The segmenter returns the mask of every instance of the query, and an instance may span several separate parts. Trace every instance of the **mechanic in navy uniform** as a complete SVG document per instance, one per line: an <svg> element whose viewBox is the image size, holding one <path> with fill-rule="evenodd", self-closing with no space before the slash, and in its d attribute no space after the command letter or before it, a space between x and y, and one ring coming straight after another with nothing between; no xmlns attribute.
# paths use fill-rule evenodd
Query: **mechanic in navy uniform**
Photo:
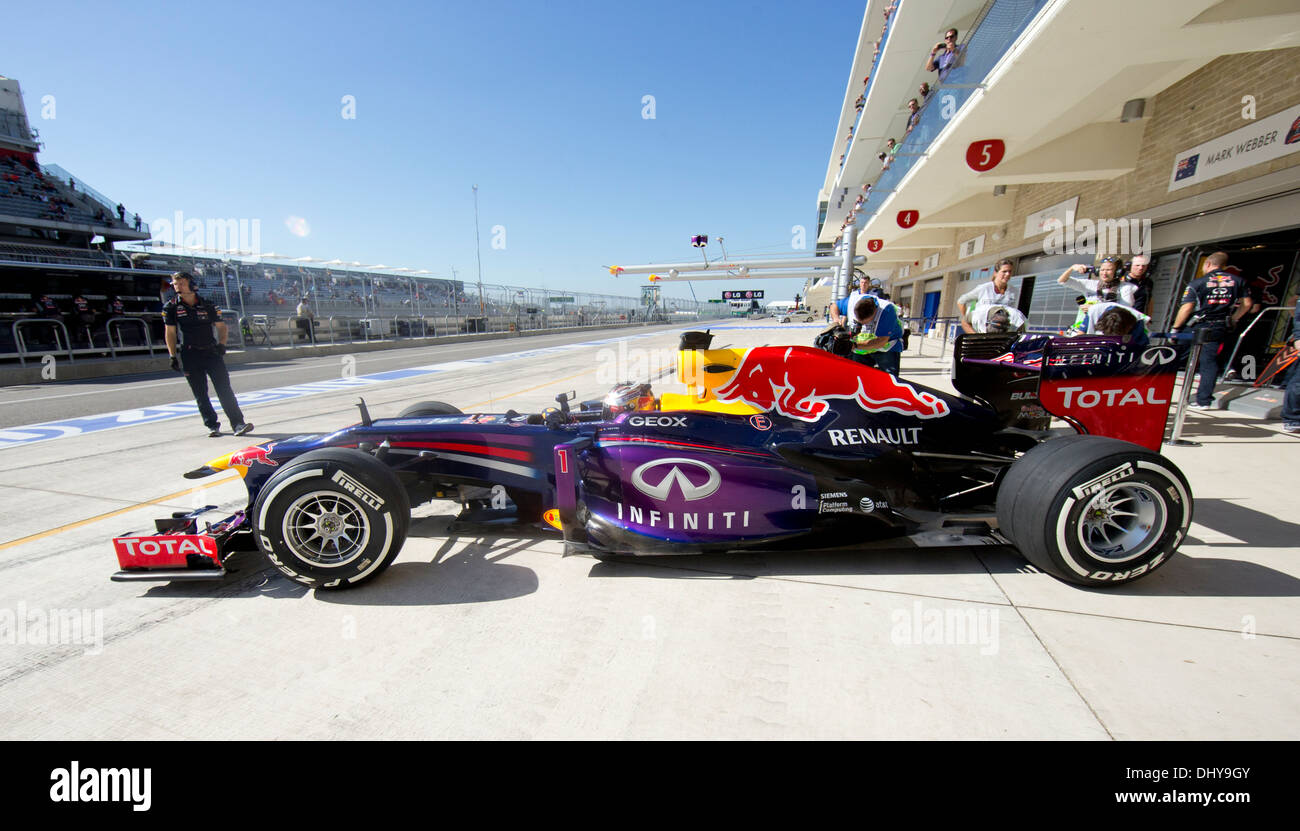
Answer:
<svg viewBox="0 0 1300 831"><path fill-rule="evenodd" d="M1207 257L1202 268L1202 276L1188 285L1171 331L1180 333L1190 322L1193 332L1204 332L1199 364L1200 382L1197 389L1195 408L1212 410L1214 389L1220 367L1220 347L1232 340L1233 332L1242 318L1249 313L1253 305L1247 284L1243 277L1224 270L1229 256L1223 252L1216 252Z"/></svg>
<svg viewBox="0 0 1300 831"><path fill-rule="evenodd" d="M93 346L92 337L92 330L96 320L96 315L84 293L78 291L74 296L72 301L73 307L73 313L69 320L77 341L86 343L88 347Z"/></svg>
<svg viewBox="0 0 1300 831"><path fill-rule="evenodd" d="M217 307L194 292L192 274L177 271L170 280L177 295L166 303L163 310L166 342L173 369L184 374L194 395L201 415L211 437L220 437L220 423L209 399L207 379L211 378L223 411L231 422L235 435L243 435L253 430L253 425L245 422L230 383L229 375L223 359L228 331Z"/></svg>
<svg viewBox="0 0 1300 831"><path fill-rule="evenodd" d="M1283 404L1281 414L1283 421L1283 430L1289 433L1300 433L1300 360L1296 360L1291 366L1289 379L1285 388ZM1300 353L1300 296L1298 296L1293 316L1292 331L1289 341L1291 350Z"/></svg>
<svg viewBox="0 0 1300 831"><path fill-rule="evenodd" d="M29 311L34 318L63 322L63 313L55 301L46 293L35 293L31 293L31 303ZM36 328L33 339L35 344L43 346L53 344L57 346L60 342L55 326L42 326Z"/></svg>

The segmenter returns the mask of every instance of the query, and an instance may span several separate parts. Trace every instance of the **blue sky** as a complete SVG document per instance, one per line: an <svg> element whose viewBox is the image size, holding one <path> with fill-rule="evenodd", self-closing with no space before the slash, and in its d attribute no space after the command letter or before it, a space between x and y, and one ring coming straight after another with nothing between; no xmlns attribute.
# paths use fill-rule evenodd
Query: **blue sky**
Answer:
<svg viewBox="0 0 1300 831"><path fill-rule="evenodd" d="M783 3L492 3L416 3L32 4L6 42L0 72L21 82L29 115L45 144L40 160L61 165L149 222L181 209L187 218L260 218L263 251L419 268L475 279L473 185L478 184L484 282L635 295L644 278L611 278L602 265L698 259L689 235L724 236L731 257L792 253L792 225L805 225L810 253L815 242L816 192L824 173L865 4L830 0L810 9ZM695 282L700 300L730 288L764 288L771 299L789 299L799 281ZM307 220L309 235L293 236L284 222L292 215ZM491 248L493 225L504 227L505 249ZM642 119L644 95L654 95L655 119ZM342 117L344 95L355 96L355 119ZM667 283L667 295L690 297L685 284ZM45 95L53 95L54 118L41 117Z"/></svg>

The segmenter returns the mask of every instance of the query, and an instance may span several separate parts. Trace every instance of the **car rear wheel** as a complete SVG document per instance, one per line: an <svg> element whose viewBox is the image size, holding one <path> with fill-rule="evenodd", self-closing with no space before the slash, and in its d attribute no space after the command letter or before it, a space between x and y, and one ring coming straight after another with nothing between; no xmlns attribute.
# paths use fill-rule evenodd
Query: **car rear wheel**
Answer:
<svg viewBox="0 0 1300 831"><path fill-rule="evenodd" d="M1034 566L1062 580L1081 585L1109 586L1132 581L1166 564L1185 537L1193 512L1191 492L1184 475L1167 459L1135 444L1105 437L1076 436L1044 443L1028 452L1012 466L999 488L997 509L1000 530Z"/></svg>
<svg viewBox="0 0 1300 831"><path fill-rule="evenodd" d="M294 580L314 588L343 588L357 586L377 576L394 560L401 549L411 522L408 495L391 469L371 455L358 450L331 448L305 453L275 473L261 489L252 511L251 520L258 547L278 569Z"/></svg>
<svg viewBox="0 0 1300 831"><path fill-rule="evenodd" d="M398 414L398 418L416 418L439 415L449 415L462 414L461 410L452 405L437 401L422 401L408 407Z"/></svg>

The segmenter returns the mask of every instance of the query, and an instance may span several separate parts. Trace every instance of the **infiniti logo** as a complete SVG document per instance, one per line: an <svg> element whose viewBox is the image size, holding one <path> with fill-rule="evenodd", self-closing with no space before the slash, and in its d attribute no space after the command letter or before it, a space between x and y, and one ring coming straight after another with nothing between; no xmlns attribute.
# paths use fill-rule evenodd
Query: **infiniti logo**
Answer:
<svg viewBox="0 0 1300 831"><path fill-rule="evenodd" d="M1152 347L1144 351L1140 358L1141 363L1145 365L1150 366L1158 362L1162 366L1170 363L1175 360L1177 353L1174 348L1167 346L1160 346L1156 347Z"/></svg>
<svg viewBox="0 0 1300 831"><path fill-rule="evenodd" d="M632 483L637 490L657 500L665 501L676 483L685 501L695 501L712 495L720 488L721 480L719 472L708 464L688 458L673 457L661 459L640 465L632 472ZM683 473L679 465L697 469L706 473L708 477L704 484L696 485ZM656 467L671 466L667 474L662 477L657 484L650 484L644 475Z"/></svg>

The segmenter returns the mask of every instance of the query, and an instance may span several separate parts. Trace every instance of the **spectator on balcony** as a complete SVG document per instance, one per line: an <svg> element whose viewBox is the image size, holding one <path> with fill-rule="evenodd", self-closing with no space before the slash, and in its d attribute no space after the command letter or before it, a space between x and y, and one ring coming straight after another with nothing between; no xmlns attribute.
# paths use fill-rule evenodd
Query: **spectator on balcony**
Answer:
<svg viewBox="0 0 1300 831"><path fill-rule="evenodd" d="M121 222L125 223L125 208L120 202L116 207L116 211Z"/></svg>
<svg viewBox="0 0 1300 831"><path fill-rule="evenodd" d="M142 227L142 221L140 216L137 211L134 215L134 228L137 232L141 231Z"/></svg>
<svg viewBox="0 0 1300 831"><path fill-rule="evenodd" d="M928 71L934 71L938 73L938 80L942 81L960 58L960 48L957 42L958 30L954 28L946 31L943 40L933 48L924 67Z"/></svg>
<svg viewBox="0 0 1300 831"><path fill-rule="evenodd" d="M920 112L920 107L916 98L909 99L908 106L909 115L905 131L905 135L910 133L915 126L919 118Z"/></svg>

